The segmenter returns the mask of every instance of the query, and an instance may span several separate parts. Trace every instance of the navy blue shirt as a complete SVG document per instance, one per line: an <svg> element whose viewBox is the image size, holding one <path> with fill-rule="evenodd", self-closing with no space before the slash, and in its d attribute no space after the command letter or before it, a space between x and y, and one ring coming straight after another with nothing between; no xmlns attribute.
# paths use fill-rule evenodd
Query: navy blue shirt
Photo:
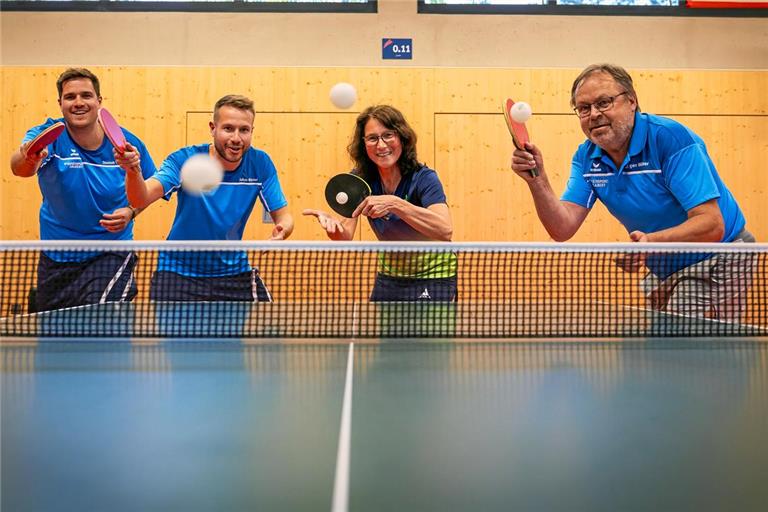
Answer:
<svg viewBox="0 0 768 512"><path fill-rule="evenodd" d="M426 208L434 204L446 203L446 197L441 183L435 171L423 165L421 168L401 179L395 191L394 195L416 206ZM384 241L430 241L428 237L416 230L396 215L392 214L378 219L368 218L369 224L379 240ZM381 182L378 178L377 180L370 184L372 195L385 195Z"/></svg>
<svg viewBox="0 0 768 512"><path fill-rule="evenodd" d="M451 252L435 252L433 253L380 253L379 258L379 272L386 275L402 278L415 278L420 279L443 278L455 276L457 272L457 256ZM441 183L435 171L423 165L421 168L403 177L395 190L394 195L418 207L426 208L434 204L445 204L447 200ZM369 224L379 240L384 241L430 241L430 238L416 230L394 213L382 218L368 218ZM370 184L372 195L385 195L380 178Z"/></svg>

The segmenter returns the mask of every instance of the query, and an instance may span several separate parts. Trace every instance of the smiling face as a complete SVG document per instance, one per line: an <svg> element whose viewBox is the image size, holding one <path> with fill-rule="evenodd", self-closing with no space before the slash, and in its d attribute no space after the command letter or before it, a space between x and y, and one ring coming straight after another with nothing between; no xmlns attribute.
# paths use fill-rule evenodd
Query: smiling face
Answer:
<svg viewBox="0 0 768 512"><path fill-rule="evenodd" d="M608 98L614 98L612 106L601 112L593 105L589 115L579 118L581 127L588 139L599 146L613 157L619 155L623 158L629 144L634 124L634 114L637 109L636 101L631 94L627 94L611 75L601 72L588 75L576 89L574 100L576 107L593 104Z"/></svg>
<svg viewBox="0 0 768 512"><path fill-rule="evenodd" d="M64 118L67 125L70 129L80 129L92 127L97 123L98 112L101 102L101 97L97 95L95 88L91 80L87 78L77 78L63 82L61 96L58 101Z"/></svg>
<svg viewBox="0 0 768 512"><path fill-rule="evenodd" d="M214 146L217 155L224 165L225 169L231 170L237 167L246 151L250 148L253 134L254 115L250 112L229 106L222 106L216 113L213 121L209 124Z"/></svg>
<svg viewBox="0 0 768 512"><path fill-rule="evenodd" d="M366 123L364 129L364 136L366 152L370 160L380 169L390 169L396 167L402 153L402 146L400 138L396 130L388 128L375 118L370 118ZM372 144L374 138L377 140Z"/></svg>

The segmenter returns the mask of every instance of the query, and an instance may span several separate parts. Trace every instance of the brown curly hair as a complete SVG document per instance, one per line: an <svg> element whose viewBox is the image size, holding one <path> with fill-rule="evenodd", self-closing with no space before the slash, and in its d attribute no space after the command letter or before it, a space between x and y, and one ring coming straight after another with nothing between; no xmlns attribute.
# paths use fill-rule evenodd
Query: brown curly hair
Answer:
<svg viewBox="0 0 768 512"><path fill-rule="evenodd" d="M374 118L387 128L394 131L398 134L402 148L402 153L397 163L402 176L405 176L419 169L423 165L418 162L416 147L417 136L400 111L389 105L375 105L367 108L357 117L354 134L347 148L349 154L354 163L353 174L357 174L370 184L378 179L378 168L368 157L364 140L366 122Z"/></svg>

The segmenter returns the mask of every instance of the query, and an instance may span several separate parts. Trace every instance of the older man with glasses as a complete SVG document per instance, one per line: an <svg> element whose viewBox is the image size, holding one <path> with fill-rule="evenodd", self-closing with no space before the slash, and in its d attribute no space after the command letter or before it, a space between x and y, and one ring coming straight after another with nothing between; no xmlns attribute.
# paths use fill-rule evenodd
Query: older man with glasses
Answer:
<svg viewBox="0 0 768 512"><path fill-rule="evenodd" d="M585 68L572 83L571 102L587 140L579 146L573 157L570 177L562 197L557 199L548 180L541 151L533 144L514 152L510 166L529 185L540 220L554 240L563 241L570 239L583 223L598 198L624 226L633 242L754 242L754 238L745 228L745 218L733 196L719 176L702 139L685 126L671 119L641 112L631 76L621 66L598 64ZM652 308L728 320L737 318L743 310L753 262L751 258L723 255L714 256L702 254L683 259L655 256L619 259L618 264L627 272L637 272L644 263L649 272L643 281L643 287ZM538 167L539 175L533 178L528 171Z"/></svg>

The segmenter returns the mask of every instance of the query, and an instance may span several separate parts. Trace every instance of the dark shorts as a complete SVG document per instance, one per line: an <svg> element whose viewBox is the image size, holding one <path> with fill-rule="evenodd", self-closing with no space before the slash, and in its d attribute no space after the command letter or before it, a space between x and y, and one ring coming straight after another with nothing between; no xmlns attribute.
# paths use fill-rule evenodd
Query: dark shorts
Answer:
<svg viewBox="0 0 768 512"><path fill-rule="evenodd" d="M154 301L221 301L272 302L272 297L256 270L230 276L214 277L198 277L184 276L173 272L163 271L155 272L151 280L150 299Z"/></svg>
<svg viewBox="0 0 768 512"><path fill-rule="evenodd" d="M81 262L56 262L43 253L39 257L37 288L34 303L35 311L44 311L98 303L131 301L137 294L137 287L132 273L139 259L134 253L120 252L109 252Z"/></svg>
<svg viewBox="0 0 768 512"><path fill-rule="evenodd" d="M370 298L371 302L392 301L427 301L454 302L458 299L457 276L445 278L421 279L393 277L377 273L373 289Z"/></svg>

